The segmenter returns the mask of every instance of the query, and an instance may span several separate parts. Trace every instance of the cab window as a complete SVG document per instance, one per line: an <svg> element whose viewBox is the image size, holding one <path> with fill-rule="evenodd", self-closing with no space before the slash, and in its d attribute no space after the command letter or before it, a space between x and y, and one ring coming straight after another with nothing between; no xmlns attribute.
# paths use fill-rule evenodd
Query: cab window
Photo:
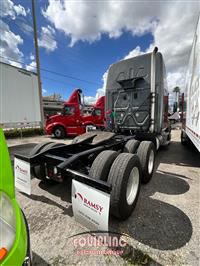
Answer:
<svg viewBox="0 0 200 266"><path fill-rule="evenodd" d="M75 111L75 107L73 106L64 106L64 114L67 115L74 115Z"/></svg>
<svg viewBox="0 0 200 266"><path fill-rule="evenodd" d="M94 115L97 116L101 116L101 110L99 109L95 109L94 111Z"/></svg>

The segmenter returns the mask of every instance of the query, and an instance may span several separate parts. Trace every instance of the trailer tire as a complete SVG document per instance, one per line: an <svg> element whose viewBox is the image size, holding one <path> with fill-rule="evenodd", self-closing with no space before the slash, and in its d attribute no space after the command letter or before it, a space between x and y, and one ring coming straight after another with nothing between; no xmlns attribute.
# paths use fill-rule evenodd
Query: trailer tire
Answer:
<svg viewBox="0 0 200 266"><path fill-rule="evenodd" d="M40 164L42 165L38 165L34 167L34 172L36 177L41 180L47 182L51 183L55 183L55 181L47 178L46 179L45 166L44 164ZM54 143L48 143L48 145L46 145L42 148L40 152L45 152L52 148L62 145L61 143L57 143L53 142Z"/></svg>
<svg viewBox="0 0 200 266"><path fill-rule="evenodd" d="M133 153L136 153L138 146L139 148L140 142L138 140L132 139L126 142L128 143L125 144L123 152L135 154Z"/></svg>
<svg viewBox="0 0 200 266"><path fill-rule="evenodd" d="M142 169L142 180L141 178L142 183L146 184L147 183L151 180L153 173L155 160L155 156L156 152L155 145L150 141L142 141L139 146L137 152L138 157L139 157Z"/></svg>
<svg viewBox="0 0 200 266"><path fill-rule="evenodd" d="M114 216L121 220L124 220L130 216L137 202L139 194L140 189L141 177L141 165L138 157L136 154L124 153L120 153L113 163L110 170L108 178L108 182L112 187L110 201L110 213Z"/></svg>
<svg viewBox="0 0 200 266"><path fill-rule="evenodd" d="M64 127L60 126L56 126L53 132L53 133L55 137L55 138L60 139L61 139L65 138L65 134L66 135Z"/></svg>
<svg viewBox="0 0 200 266"><path fill-rule="evenodd" d="M111 166L113 162L116 158L118 154L116 151L108 150L104 150L106 151L103 151L97 156L93 162L91 167L89 173L90 176L97 180L107 181L108 176Z"/></svg>

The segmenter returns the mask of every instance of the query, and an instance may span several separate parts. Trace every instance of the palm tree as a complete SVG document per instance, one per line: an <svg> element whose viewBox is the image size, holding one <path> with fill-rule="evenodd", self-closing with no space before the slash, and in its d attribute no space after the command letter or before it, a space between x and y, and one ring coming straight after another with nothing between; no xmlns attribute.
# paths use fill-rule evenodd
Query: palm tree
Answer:
<svg viewBox="0 0 200 266"><path fill-rule="evenodd" d="M174 93L175 91L176 95L176 110L177 112L178 102L179 96L180 90L180 89L177 85L173 90Z"/></svg>

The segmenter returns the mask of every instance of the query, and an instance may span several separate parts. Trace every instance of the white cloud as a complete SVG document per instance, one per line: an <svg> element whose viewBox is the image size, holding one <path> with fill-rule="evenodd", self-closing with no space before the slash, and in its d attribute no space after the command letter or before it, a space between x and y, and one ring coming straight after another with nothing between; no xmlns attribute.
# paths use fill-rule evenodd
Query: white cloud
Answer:
<svg viewBox="0 0 200 266"><path fill-rule="evenodd" d="M26 16L26 12L24 7L19 4L20 5L14 5L13 7L17 15L19 15Z"/></svg>
<svg viewBox="0 0 200 266"><path fill-rule="evenodd" d="M84 96L84 102L87 104L94 104L97 100L100 97L105 95L106 83L108 71L106 71L103 76L102 81L103 81L103 85L102 88L98 88L96 92L96 95L94 96Z"/></svg>
<svg viewBox="0 0 200 266"><path fill-rule="evenodd" d="M32 60L32 62L35 58L35 57L31 52L30 56L30 60Z"/></svg>
<svg viewBox="0 0 200 266"><path fill-rule="evenodd" d="M96 99L98 99L100 97L105 95L106 85L107 78L108 72L107 70L103 75L102 82L103 80L103 87L98 89L97 90L96 95Z"/></svg>
<svg viewBox="0 0 200 266"><path fill-rule="evenodd" d="M7 24L1 19L0 20L0 34L1 38L0 39L0 53L2 57L0 57L0 60L7 63L17 67L22 67L21 61L23 57L23 53L20 51L19 46L23 44L23 40L21 36L12 32ZM16 5L10 0L2 0L0 6L0 18L9 17L14 20L15 20L17 16L27 16L26 11L24 7L19 4L20 5ZM15 61L13 61L9 59L13 59ZM18 61L20 62L15 62Z"/></svg>
<svg viewBox="0 0 200 266"><path fill-rule="evenodd" d="M36 63L37 62L33 61L28 65L26 65L26 69L29 71L36 72Z"/></svg>
<svg viewBox="0 0 200 266"><path fill-rule="evenodd" d="M167 81L170 92L172 92L174 88L174 87L179 86L182 92L184 91L185 77L185 68L183 68L179 70L181 71L179 72L169 72L167 75Z"/></svg>
<svg viewBox="0 0 200 266"><path fill-rule="evenodd" d="M140 46L137 46L137 47L133 49L133 50L129 52L129 54L124 57L124 59L128 59L132 57L133 57L140 55L145 53L143 51L142 53Z"/></svg>
<svg viewBox="0 0 200 266"><path fill-rule="evenodd" d="M41 30L41 35L39 40L38 41L38 45L41 47L45 48L48 51L46 52L51 52L55 50L57 47L57 43L55 39L54 40L55 31L52 27L48 25L47 27L42 27Z"/></svg>
<svg viewBox="0 0 200 266"><path fill-rule="evenodd" d="M84 96L84 103L86 104L90 104L90 105L95 103L96 101L96 97L90 96Z"/></svg>
<svg viewBox="0 0 200 266"><path fill-rule="evenodd" d="M47 90L46 89L42 89L42 94L46 94L47 92Z"/></svg>
<svg viewBox="0 0 200 266"><path fill-rule="evenodd" d="M55 28L63 31L66 35L71 37L71 46L79 40L92 42L100 39L102 33L107 33L110 38L117 38L122 34L123 30L131 31L134 35L140 35L151 30L155 27L156 20L154 18L154 12L159 9L156 4L148 5L147 9L144 4L140 4L126 1L100 1L90 2L82 0L78 1L66 1L58 0L60 1L49 0L49 5L43 11L43 15L54 24Z"/></svg>
<svg viewBox="0 0 200 266"><path fill-rule="evenodd" d="M0 12L0 17L4 17L9 16L13 19L17 18L15 17L19 15L25 16L27 15L26 12L25 8L19 4L20 5L16 5L10 0L2 0L0 6L1 7Z"/></svg>
<svg viewBox="0 0 200 266"><path fill-rule="evenodd" d="M31 14L31 12L30 8L27 8L26 12L27 14Z"/></svg>
<svg viewBox="0 0 200 266"><path fill-rule="evenodd" d="M180 86L183 91L184 84L184 77L188 62L195 26L200 9L200 2L191 1L152 1L146 2L124 1L100 1L90 2L82 0L76 1L49 0L48 6L42 11L44 16L54 25L56 29L65 33L65 35L71 38L70 46L81 40L91 42L98 41L101 37L101 35L106 33L110 38L117 38L125 31L129 31L134 35L141 36L150 31L153 36L153 42L145 51L141 50L140 46L136 46L125 58L136 56L145 52L152 51L153 47L157 46L163 55L166 66L167 74L167 78L169 85L169 90L172 91L175 86ZM103 88L97 90L97 96L105 91L105 83Z"/></svg>
<svg viewBox="0 0 200 266"><path fill-rule="evenodd" d="M3 57L0 57L1 61L3 61L10 64L18 67L22 67L21 63L13 62L16 61L21 61L23 54L19 49L19 45L23 44L23 40L20 36L15 34L10 30L9 26L0 19L0 26L1 24L0 33L1 37L0 44L0 55ZM13 59L15 61L13 61L9 59Z"/></svg>

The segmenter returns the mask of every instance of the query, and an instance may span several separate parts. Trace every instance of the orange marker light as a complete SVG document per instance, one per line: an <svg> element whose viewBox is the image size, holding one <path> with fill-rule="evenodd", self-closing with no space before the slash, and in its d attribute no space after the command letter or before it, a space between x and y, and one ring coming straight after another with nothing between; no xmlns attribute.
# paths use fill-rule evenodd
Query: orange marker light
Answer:
<svg viewBox="0 0 200 266"><path fill-rule="evenodd" d="M3 247L3 248L0 249L0 261L3 260L7 253L7 249Z"/></svg>

